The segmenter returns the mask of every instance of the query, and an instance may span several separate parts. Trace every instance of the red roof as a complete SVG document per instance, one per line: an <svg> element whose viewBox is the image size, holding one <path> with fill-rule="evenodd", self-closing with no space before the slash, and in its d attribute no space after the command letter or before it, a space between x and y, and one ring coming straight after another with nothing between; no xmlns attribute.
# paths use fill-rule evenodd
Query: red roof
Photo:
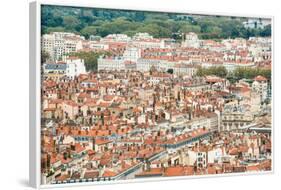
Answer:
<svg viewBox="0 0 281 190"><path fill-rule="evenodd" d="M260 75L258 76L257 76L253 79L256 81L267 81L267 78L264 77Z"/></svg>
<svg viewBox="0 0 281 190"><path fill-rule="evenodd" d="M103 174L103 177L112 177L117 175L118 174L114 172L109 170L105 170Z"/></svg>

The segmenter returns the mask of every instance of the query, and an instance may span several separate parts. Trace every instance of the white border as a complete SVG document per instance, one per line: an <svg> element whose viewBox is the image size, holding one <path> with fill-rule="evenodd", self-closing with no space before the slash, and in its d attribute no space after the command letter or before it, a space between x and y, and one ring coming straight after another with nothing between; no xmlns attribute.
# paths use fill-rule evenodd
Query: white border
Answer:
<svg viewBox="0 0 281 190"><path fill-rule="evenodd" d="M41 86L40 82L41 72L40 60L41 54L40 48L41 49L40 39L41 31L41 3L36 2L32 2L30 5L30 12L29 16L30 22L30 30L29 34L30 52L29 58L30 62L29 75L29 93L30 91L29 98L29 132L30 136L29 141L29 185L35 188L40 188L40 159L40 151L41 144L40 140L41 112L41 98L40 92Z"/></svg>
<svg viewBox="0 0 281 190"><path fill-rule="evenodd" d="M252 175L257 175L274 174L275 159L274 148L274 117L274 65L274 17L270 15L252 15L234 13L212 12L208 12L192 11L184 9L171 10L169 9L161 9L141 8L134 6L127 6L113 5L115 6L95 3L90 2L86 4L83 2L57 2L50 0L39 0L30 3L30 38L29 36L30 44L30 77L29 81L30 85L30 115L30 124L29 135L30 133L29 146L30 150L29 155L29 180L30 186L39 189L65 187L73 187L82 186L99 185L120 184L144 182L192 179L204 178L223 177L231 177L245 175L245 176ZM144 11L159 12L178 13L196 15L227 16L271 19L272 33L271 37L272 39L272 93L271 92L272 100L272 132L271 136L272 148L272 170L270 171L254 172L207 175L200 175L172 177L157 177L146 179L133 179L113 181L83 182L75 183L59 184L41 185L41 178L40 164L41 150L40 130L41 122L41 102L40 98L41 88L41 68L40 64L41 50L41 5L49 5L60 6L77 7L100 8L119 10L129 10Z"/></svg>

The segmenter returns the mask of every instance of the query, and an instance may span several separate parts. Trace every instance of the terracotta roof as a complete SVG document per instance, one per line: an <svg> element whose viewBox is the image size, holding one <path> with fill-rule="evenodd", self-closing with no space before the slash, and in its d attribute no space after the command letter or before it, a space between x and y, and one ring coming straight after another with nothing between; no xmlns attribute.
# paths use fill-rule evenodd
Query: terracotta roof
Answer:
<svg viewBox="0 0 281 190"><path fill-rule="evenodd" d="M84 178L88 179L89 178L95 178L99 176L99 172L97 171L86 171L84 175Z"/></svg>
<svg viewBox="0 0 281 190"><path fill-rule="evenodd" d="M260 75L258 76L257 76L253 79L256 81L260 81L258 82L263 81L267 81L267 78L264 77Z"/></svg>
<svg viewBox="0 0 281 190"><path fill-rule="evenodd" d="M105 177L112 177L117 175L117 173L109 170L105 170L102 176Z"/></svg>

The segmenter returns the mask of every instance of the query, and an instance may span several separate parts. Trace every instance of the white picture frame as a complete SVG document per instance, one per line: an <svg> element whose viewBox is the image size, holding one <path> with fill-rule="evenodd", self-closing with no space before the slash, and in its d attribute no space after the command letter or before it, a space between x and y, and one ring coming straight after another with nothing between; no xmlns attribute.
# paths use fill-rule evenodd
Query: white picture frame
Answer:
<svg viewBox="0 0 281 190"><path fill-rule="evenodd" d="M30 95L29 99L30 105L29 116L30 114L29 122L30 120L29 133L30 137L29 148L30 152L29 153L29 173L30 185L35 188L65 187L87 185L114 184L124 183L145 182L164 180L176 180L212 177L234 176L239 175L249 175L270 174L274 172L274 132L274 124L272 119L272 133L271 137L272 147L272 162L271 171L265 171L250 173L238 173L209 175L191 176L169 177L158 177L146 179L135 179L115 181L101 181L97 182L75 183L41 185L40 159L41 149L40 145L41 139L40 140L41 112L41 95L40 91L41 87L41 46L41 5L49 5L81 7L96 8L112 9L133 10L159 12L184 13L188 14L209 15L231 16L244 17L256 17L268 19L271 19L272 33L271 37L272 41L272 71L274 66L274 61L273 57L274 49L274 19L272 16L250 15L243 14L243 15L228 13L207 13L205 12L184 10L181 12L170 10L162 10L148 9L144 10L137 7L111 7L107 6L107 7L96 5L93 1L86 4L76 3L64 1L55 3L51 1L43 0L41 1L37 1L30 3L30 31L29 35L30 43L30 70L29 68L30 76L29 82L30 88ZM272 93L272 109L271 112L274 118L274 98ZM272 72L271 76L272 82L274 77L274 73ZM272 92L274 91L273 81L272 83Z"/></svg>

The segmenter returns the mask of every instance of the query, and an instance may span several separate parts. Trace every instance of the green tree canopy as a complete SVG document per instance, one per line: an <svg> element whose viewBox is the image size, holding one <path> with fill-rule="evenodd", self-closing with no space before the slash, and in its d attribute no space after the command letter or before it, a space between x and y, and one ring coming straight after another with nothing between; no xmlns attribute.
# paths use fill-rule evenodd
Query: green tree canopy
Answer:
<svg viewBox="0 0 281 190"><path fill-rule="evenodd" d="M197 76L201 76L214 75L221 77L226 77L228 73L225 67L223 66L213 66L215 67L204 68L202 67L198 68L197 73L196 72Z"/></svg>
<svg viewBox="0 0 281 190"><path fill-rule="evenodd" d="M98 58L102 55L109 55L109 53L107 52L102 53L94 52L77 52L69 54L72 56L76 56L82 59L84 59L85 63L86 70L89 71L97 71L97 62Z"/></svg>
<svg viewBox="0 0 281 190"><path fill-rule="evenodd" d="M79 21L78 18L77 18L74 16L65 16L63 19L63 24L67 30L73 30L73 32L78 25L79 25Z"/></svg>
<svg viewBox="0 0 281 190"><path fill-rule="evenodd" d="M44 5L42 8L42 33L48 33L61 30L73 32L83 35L87 37L93 33L103 37L109 34L116 33L123 33L131 35L134 35L134 32L147 32L156 37L171 37L176 39L180 39L180 36L175 34L190 32L194 32L198 34L200 38L205 39L235 38L237 37L248 38L252 36L271 36L271 26L269 25L264 28L250 29L245 28L243 23L247 18L237 17L215 16L206 16L186 15L174 13L167 13L121 10L115 10L92 8L80 8L70 7L52 6Z"/></svg>
<svg viewBox="0 0 281 190"><path fill-rule="evenodd" d="M97 27L95 26L87 26L81 30L81 33L84 37L85 35L85 38L89 38L91 34L92 35L96 35L97 33Z"/></svg>

